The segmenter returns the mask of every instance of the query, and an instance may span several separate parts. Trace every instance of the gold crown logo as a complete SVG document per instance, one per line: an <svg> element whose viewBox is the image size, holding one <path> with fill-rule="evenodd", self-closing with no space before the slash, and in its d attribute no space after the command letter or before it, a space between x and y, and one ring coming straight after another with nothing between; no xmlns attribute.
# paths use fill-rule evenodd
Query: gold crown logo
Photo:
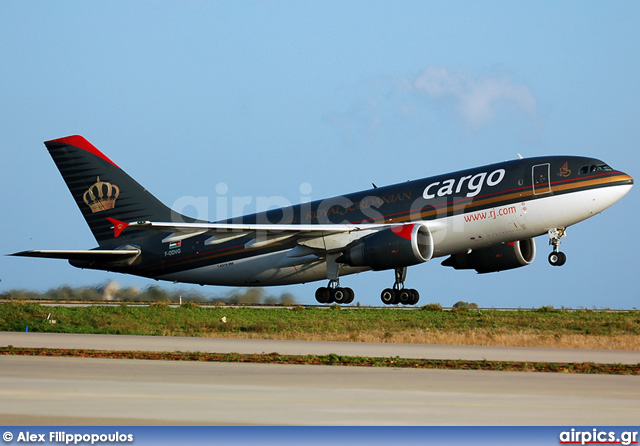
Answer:
<svg viewBox="0 0 640 446"><path fill-rule="evenodd" d="M99 212L114 208L116 200L120 191L118 187L107 182L100 181L99 175L96 182L83 194L83 200L90 208L93 214Z"/></svg>

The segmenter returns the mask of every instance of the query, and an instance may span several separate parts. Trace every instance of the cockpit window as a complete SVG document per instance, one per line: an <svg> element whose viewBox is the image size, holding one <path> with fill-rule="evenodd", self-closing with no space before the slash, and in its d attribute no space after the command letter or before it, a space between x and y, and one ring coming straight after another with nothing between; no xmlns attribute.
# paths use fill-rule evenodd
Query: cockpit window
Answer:
<svg viewBox="0 0 640 446"><path fill-rule="evenodd" d="M605 171L612 171L613 169L609 166L605 164L597 164L599 165L582 166L579 171L580 176L581 175L589 173Z"/></svg>

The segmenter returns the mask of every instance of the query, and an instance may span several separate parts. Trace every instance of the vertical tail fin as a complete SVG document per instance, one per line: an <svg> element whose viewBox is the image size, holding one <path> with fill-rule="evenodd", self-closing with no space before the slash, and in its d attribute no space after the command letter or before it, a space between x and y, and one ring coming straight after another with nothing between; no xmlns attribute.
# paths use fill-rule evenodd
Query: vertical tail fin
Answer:
<svg viewBox="0 0 640 446"><path fill-rule="evenodd" d="M173 212L121 169L112 161L84 138L78 135L44 142L46 146L99 245L109 244L114 238L113 224L108 218L127 222L143 220L160 221L172 221ZM193 221L189 217L179 216L188 221ZM135 236L134 230L128 235Z"/></svg>

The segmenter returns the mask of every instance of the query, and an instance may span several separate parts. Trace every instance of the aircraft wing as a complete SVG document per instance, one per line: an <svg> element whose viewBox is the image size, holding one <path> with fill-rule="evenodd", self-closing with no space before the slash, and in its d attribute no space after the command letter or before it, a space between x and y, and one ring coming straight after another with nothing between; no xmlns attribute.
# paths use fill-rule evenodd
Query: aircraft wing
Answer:
<svg viewBox="0 0 640 446"><path fill-rule="evenodd" d="M341 241L335 240L335 248L344 247L346 243L361 237L363 232L371 233L393 227L402 226L412 223L387 223L373 224L369 223L357 224L260 224L206 223L181 223L142 221L128 223L109 218L114 226L114 234L117 238L125 228L170 232L168 236L163 239L163 243L172 243L202 234L211 234L210 238L204 242L208 245L216 244L251 235L253 239L246 244L246 248L256 248L289 239L296 239L301 244L312 248L327 249L333 249L327 245L327 237L354 234L354 237L341 237ZM432 232L441 228L442 224L434 222L420 222L427 225ZM325 238L322 243L314 243L321 238Z"/></svg>
<svg viewBox="0 0 640 446"><path fill-rule="evenodd" d="M140 249L123 249L121 250L34 250L18 252L10 255L15 256L32 257L51 258L86 261L107 262L121 261L133 259L140 254Z"/></svg>
<svg viewBox="0 0 640 446"><path fill-rule="evenodd" d="M326 232L331 233L367 229L371 229L401 225L403 223L385 224L310 224L306 225L294 224L270 224L202 223L179 223L140 221L127 224L138 229L193 231L201 230L214 231L256 231L279 232Z"/></svg>

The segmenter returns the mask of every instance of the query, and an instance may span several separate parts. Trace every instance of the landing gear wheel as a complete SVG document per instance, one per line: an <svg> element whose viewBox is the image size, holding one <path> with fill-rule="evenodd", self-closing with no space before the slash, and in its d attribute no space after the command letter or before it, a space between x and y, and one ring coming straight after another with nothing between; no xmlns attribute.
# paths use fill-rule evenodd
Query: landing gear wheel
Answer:
<svg viewBox="0 0 640 446"><path fill-rule="evenodd" d="M567 258L565 253L561 252L559 252L560 256L561 256L561 260L559 266L561 266L565 264Z"/></svg>
<svg viewBox="0 0 640 446"><path fill-rule="evenodd" d="M345 288L338 287L331 290L330 294L332 297L334 302L338 304L346 304L348 299L349 295Z"/></svg>
<svg viewBox="0 0 640 446"><path fill-rule="evenodd" d="M334 295L333 294L333 290L331 287L327 287L327 295L326 302L324 303L330 304L335 303Z"/></svg>
<svg viewBox="0 0 640 446"><path fill-rule="evenodd" d="M558 252L551 252L548 258L549 263L553 266L561 266L565 264L566 262L566 256L563 252L558 251Z"/></svg>
<svg viewBox="0 0 640 446"><path fill-rule="evenodd" d="M345 304L349 304L352 303L355 297L355 295L354 291L350 288L346 287L348 288L344 288L346 295L347 293L347 298L345 302Z"/></svg>
<svg viewBox="0 0 640 446"><path fill-rule="evenodd" d="M409 289L403 289L398 291L398 299L401 304L405 305L409 305L411 300L411 290Z"/></svg>
<svg viewBox="0 0 640 446"><path fill-rule="evenodd" d="M383 290L381 294L381 298L382 302L386 305L391 305L395 304L396 296L396 290L389 288Z"/></svg>
<svg viewBox="0 0 640 446"><path fill-rule="evenodd" d="M566 257L565 253L561 252L558 252L558 253L560 256L560 264L559 262L558 266L561 266L565 264L566 262Z"/></svg>
<svg viewBox="0 0 640 446"><path fill-rule="evenodd" d="M332 286L318 288L315 293L315 297L318 303L323 304L329 304L333 303L342 304L348 304L354 301L355 293L351 288L343 288L335 285L335 282Z"/></svg>
<svg viewBox="0 0 640 446"><path fill-rule="evenodd" d="M392 288L385 289L381 294L381 300L386 305L395 305L399 303L406 305L415 305L419 300L419 294L417 290L405 288L404 284L406 277L407 267L395 268L395 282Z"/></svg>
<svg viewBox="0 0 640 446"><path fill-rule="evenodd" d="M413 289L403 289L401 290L397 290L398 298L399 302L405 305L415 305L419 300L419 294L417 290Z"/></svg>
<svg viewBox="0 0 640 446"><path fill-rule="evenodd" d="M566 255L558 250L561 243L561 239L566 236L566 228L553 228L548 231L549 237L549 244L553 246L553 250L548 259L550 264L553 266L561 266L565 264L566 260Z"/></svg>
<svg viewBox="0 0 640 446"><path fill-rule="evenodd" d="M410 300L408 304L409 305L414 305L418 303L419 299L419 293L418 291L414 289L410 289L409 291L410 295Z"/></svg>
<svg viewBox="0 0 640 446"><path fill-rule="evenodd" d="M330 289L326 287L321 287L317 289L315 293L315 297L318 303L323 304L324 304L328 303L330 296Z"/></svg>

